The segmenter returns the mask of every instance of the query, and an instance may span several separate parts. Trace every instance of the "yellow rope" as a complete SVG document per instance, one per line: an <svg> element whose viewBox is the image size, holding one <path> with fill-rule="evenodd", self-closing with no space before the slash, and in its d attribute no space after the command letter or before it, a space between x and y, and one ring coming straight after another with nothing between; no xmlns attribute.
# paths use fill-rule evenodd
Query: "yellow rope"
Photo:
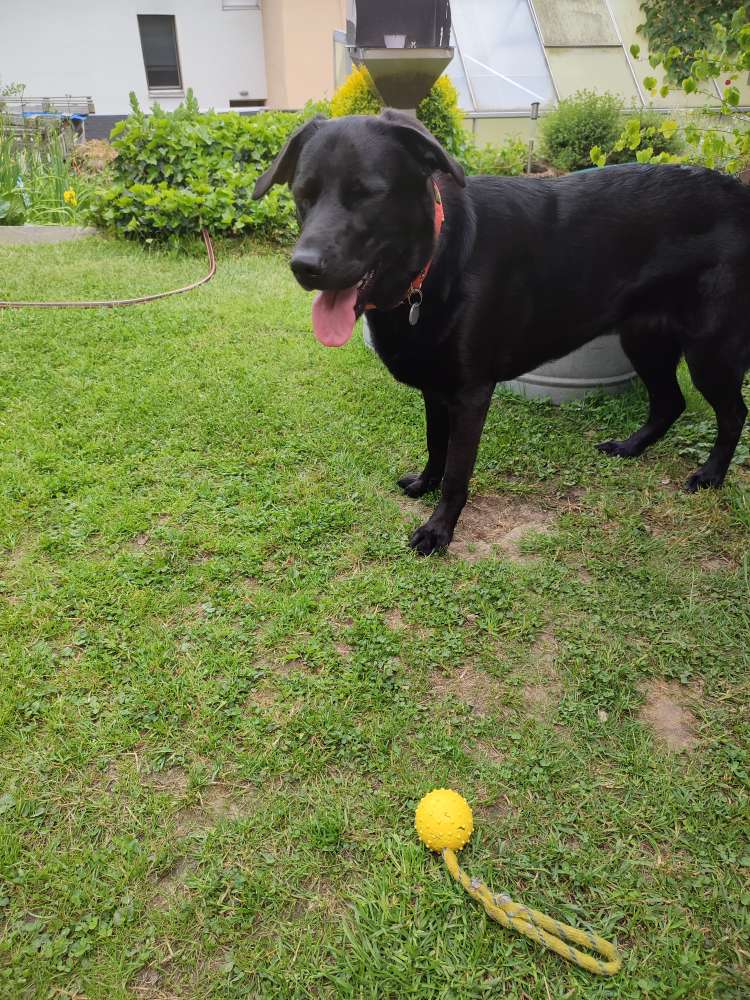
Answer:
<svg viewBox="0 0 750 1000"><path fill-rule="evenodd" d="M622 962L616 948L609 942L598 936L557 921L540 912L514 902L507 895L494 895L480 880L471 878L460 868L454 851L447 847L441 852L451 876L461 884L471 897L481 902L488 915L504 927L514 929L555 952L563 958L594 974L612 976L620 970ZM601 955L607 961L602 961L573 947L567 942L573 942Z"/></svg>

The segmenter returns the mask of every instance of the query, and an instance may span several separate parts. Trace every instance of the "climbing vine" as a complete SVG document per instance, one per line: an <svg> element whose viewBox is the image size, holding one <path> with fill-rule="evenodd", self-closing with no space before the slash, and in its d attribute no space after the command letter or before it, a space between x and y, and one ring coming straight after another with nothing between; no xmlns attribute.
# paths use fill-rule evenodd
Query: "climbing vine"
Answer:
<svg viewBox="0 0 750 1000"><path fill-rule="evenodd" d="M706 48L710 43L713 36L713 25L718 22L728 29L734 13L743 6L743 0L644 0L641 4L644 20L637 30L647 41L652 53L666 52L674 47L687 54L675 60L669 68L667 75L671 82L679 82L690 73L689 53Z"/></svg>

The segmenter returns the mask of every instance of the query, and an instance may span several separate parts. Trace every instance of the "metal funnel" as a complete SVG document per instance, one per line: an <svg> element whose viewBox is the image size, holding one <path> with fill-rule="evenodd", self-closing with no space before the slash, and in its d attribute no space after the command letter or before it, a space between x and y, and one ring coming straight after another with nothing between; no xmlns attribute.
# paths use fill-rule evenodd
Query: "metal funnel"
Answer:
<svg viewBox="0 0 750 1000"><path fill-rule="evenodd" d="M453 58L453 48L399 48L377 47L354 47L350 50L352 61L358 66L365 65L377 90L386 106L402 109L414 109L427 95L435 82Z"/></svg>

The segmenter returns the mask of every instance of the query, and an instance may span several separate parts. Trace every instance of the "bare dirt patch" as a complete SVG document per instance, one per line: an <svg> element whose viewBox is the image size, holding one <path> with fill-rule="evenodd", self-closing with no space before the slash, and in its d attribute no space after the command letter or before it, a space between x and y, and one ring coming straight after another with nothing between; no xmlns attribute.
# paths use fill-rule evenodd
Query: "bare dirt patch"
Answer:
<svg viewBox="0 0 750 1000"><path fill-rule="evenodd" d="M480 819L489 822L502 822L516 817L517 811L511 802L507 795L501 795L495 801L479 805L476 810Z"/></svg>
<svg viewBox="0 0 750 1000"><path fill-rule="evenodd" d="M475 562L490 557L498 550L515 563L529 563L532 557L523 555L520 550L520 542L531 532L546 532L554 520L552 512L525 501L509 496L486 495L474 498L466 506L459 520L450 550L453 556L469 562Z"/></svg>
<svg viewBox="0 0 750 1000"><path fill-rule="evenodd" d="M141 969L132 977L130 985L135 995L143 1000L161 1000L162 997L167 998L166 994L154 992L161 982L162 976L158 969L149 965Z"/></svg>
<svg viewBox="0 0 750 1000"><path fill-rule="evenodd" d="M686 705L689 695L685 688L678 683L659 680L650 683L643 689L646 699L638 717L652 732L656 740L669 750L675 752L691 750L696 746L698 721L692 711Z"/></svg>
<svg viewBox="0 0 750 1000"><path fill-rule="evenodd" d="M217 783L206 787L201 791L197 805L179 811L175 817L175 828L179 837L206 830L225 820L231 821L243 818L250 814L255 807L255 793L247 788L239 789Z"/></svg>
<svg viewBox="0 0 750 1000"><path fill-rule="evenodd" d="M404 628L404 621L401 612L398 608L393 608L385 614L385 623L389 629L396 631Z"/></svg>
<svg viewBox="0 0 750 1000"><path fill-rule="evenodd" d="M734 570L737 566L731 558L720 556L712 556L701 560L700 564L701 570L711 573Z"/></svg>
<svg viewBox="0 0 750 1000"><path fill-rule="evenodd" d="M149 787L158 791L167 793L177 797L182 797L187 790L189 782L189 778L186 770L179 766L174 766L163 771L153 772L146 777L145 782Z"/></svg>
<svg viewBox="0 0 750 1000"><path fill-rule="evenodd" d="M303 894L297 900L293 908L293 916L298 919L303 918L321 920L326 920L332 918L339 918L346 912L348 907L346 897L325 879L320 878L315 881L304 884L300 887Z"/></svg>
<svg viewBox="0 0 750 1000"><path fill-rule="evenodd" d="M541 720L546 719L558 704L561 690L559 682L553 685L533 684L524 686L523 693L524 706L529 715Z"/></svg>
<svg viewBox="0 0 750 1000"><path fill-rule="evenodd" d="M469 706L474 713L480 716L502 715L507 713L507 708L502 704L500 685L498 681L486 672L470 664L466 664L451 674L434 672L431 678L432 691L437 697L445 700L452 699L460 701Z"/></svg>
<svg viewBox="0 0 750 1000"><path fill-rule="evenodd" d="M267 684L259 684L250 692L247 698L247 702L248 706L260 708L266 710L273 708L276 704L278 699L278 695L275 689Z"/></svg>
<svg viewBox="0 0 750 1000"><path fill-rule="evenodd" d="M339 642L335 644L335 649L339 656L345 659L349 658L351 656L353 649L349 644L343 642Z"/></svg>
<svg viewBox="0 0 750 1000"><path fill-rule="evenodd" d="M507 755L495 747L491 741L487 739L483 739L474 743L470 750L471 754L475 758L484 758L494 763L502 763L507 759Z"/></svg>
<svg viewBox="0 0 750 1000"><path fill-rule="evenodd" d="M259 709L266 714L277 724L282 724L302 709L303 703L301 699L284 699L281 694L271 683L261 681L249 694L245 702L245 707L250 711Z"/></svg>
<svg viewBox="0 0 750 1000"><path fill-rule="evenodd" d="M419 499L411 498L404 495L398 495L395 498L397 504L403 513L412 521L419 520L420 522L430 515L431 508Z"/></svg>
<svg viewBox="0 0 750 1000"><path fill-rule="evenodd" d="M167 910L187 894L187 888L185 884L185 878L193 869L193 865L186 859L181 859L157 882L156 891L151 899L151 906L159 910Z"/></svg>

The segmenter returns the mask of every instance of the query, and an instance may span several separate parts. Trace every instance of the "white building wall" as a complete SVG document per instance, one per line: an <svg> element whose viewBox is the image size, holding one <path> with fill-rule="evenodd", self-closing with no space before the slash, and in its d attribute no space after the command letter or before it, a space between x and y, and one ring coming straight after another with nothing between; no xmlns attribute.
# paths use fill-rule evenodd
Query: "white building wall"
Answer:
<svg viewBox="0 0 750 1000"><path fill-rule="evenodd" d="M222 0L0 0L0 83L23 82L30 97L69 95L93 97L97 114L127 114L129 93L133 89L145 110L153 103L147 84L137 20L137 14L174 14L183 88L192 87L202 108L228 109L230 99L263 99L267 96L261 13L257 8L222 10ZM177 106L179 98L158 98L164 108Z"/></svg>

